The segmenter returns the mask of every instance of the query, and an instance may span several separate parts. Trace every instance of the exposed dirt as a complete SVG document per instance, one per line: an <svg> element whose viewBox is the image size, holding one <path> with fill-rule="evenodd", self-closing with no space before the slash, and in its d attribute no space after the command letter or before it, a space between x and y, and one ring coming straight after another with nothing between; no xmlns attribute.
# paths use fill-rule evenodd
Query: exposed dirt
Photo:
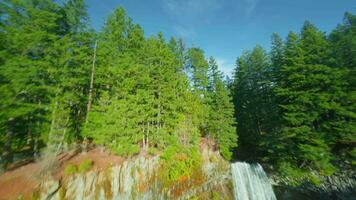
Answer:
<svg viewBox="0 0 356 200"><path fill-rule="evenodd" d="M44 165L46 165L48 161L44 161L40 162L33 162L17 168L8 171L0 175L0 200L10 200L15 199L20 195L24 197L31 198L31 196L38 186L41 181L43 172ZM64 168L69 164L79 166L82 161L87 160L93 160L93 170L99 170L104 169L111 166L118 165L122 164L125 160L125 158L111 154L103 149L99 148L94 148L85 153L80 153L74 150L67 152L61 154L56 157L54 167L51 171L51 175L58 180L63 177ZM200 144L200 149L209 148L215 149L216 145L211 139L202 138ZM143 156L147 158L152 156L143 150L136 156L138 157Z"/></svg>
<svg viewBox="0 0 356 200"><path fill-rule="evenodd" d="M43 167L43 162L34 162L12 170L6 172L0 175L0 200L10 200L15 199L19 196L27 197L31 197L31 194L35 191L39 184L41 180L41 175ZM116 165L120 165L124 161L123 157L116 156L97 148L91 150L86 153L77 153L76 151L72 151L61 154L56 157L56 166L54 170L53 168L52 175L54 178L59 179L63 176L63 171L65 167L69 164L78 165L84 160L93 160L93 169L104 169L111 166Z"/></svg>
<svg viewBox="0 0 356 200"><path fill-rule="evenodd" d="M96 148L85 153L81 153L71 157L68 159L64 158L65 161L60 163L60 168L54 171L53 176L58 179L63 175L64 168L69 164L76 165L74 166L78 166L85 160L89 160L93 161L93 169L100 169L98 170L104 169L111 166L118 165L122 164L122 163L125 159L122 157L111 154L102 149Z"/></svg>
<svg viewBox="0 0 356 200"><path fill-rule="evenodd" d="M200 150L202 151L204 149L210 149L214 151L218 151L216 150L218 149L216 144L213 139L207 138L203 137L205 138L201 138L200 143Z"/></svg>
<svg viewBox="0 0 356 200"><path fill-rule="evenodd" d="M38 170L40 169L40 164L38 163L31 163L11 171L7 171L6 173L0 175L0 198L1 200L5 200L16 199L17 195L22 195L24 196L29 195L35 190L38 185L39 182L35 176L35 174L38 174Z"/></svg>

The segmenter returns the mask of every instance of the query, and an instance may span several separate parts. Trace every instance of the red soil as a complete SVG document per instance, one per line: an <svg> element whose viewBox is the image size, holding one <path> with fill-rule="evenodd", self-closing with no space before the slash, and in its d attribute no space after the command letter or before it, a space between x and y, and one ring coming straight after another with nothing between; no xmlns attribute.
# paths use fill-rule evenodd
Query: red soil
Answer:
<svg viewBox="0 0 356 200"><path fill-rule="evenodd" d="M40 172L41 174L42 162L37 162L35 163L31 163L15 169L6 172L0 175L0 200L9 200L16 199L20 195L29 198L39 185L41 179ZM117 156L111 154L96 148L91 150L86 153L77 153L73 151L61 154L57 156L58 167L54 169L52 174L55 179L59 180L63 176L63 172L65 167L69 164L78 165L84 160L93 160L93 169L103 169L115 165L120 165L124 160L124 158Z"/></svg>
<svg viewBox="0 0 356 200"><path fill-rule="evenodd" d="M30 198L32 194L37 188L41 180L41 176L40 175L43 163L39 162L33 162L17 168L6 172L0 175L0 200L11 200L16 199L20 194L26 199ZM77 166L84 160L93 160L93 169L104 169L111 166L123 164L125 158L113 155L103 150L98 148L94 148L86 153L78 153L74 151L63 153L57 156L56 159L58 164L56 169L52 170L52 176L58 180L62 178L64 169L68 164L72 164ZM201 149L208 147L216 148L216 145L210 139L202 138L200 144ZM147 152L142 150L138 156L143 156L147 158L151 156Z"/></svg>
<svg viewBox="0 0 356 200"><path fill-rule="evenodd" d="M38 185L38 181L36 181L36 176L35 178L34 174L38 174L39 166L40 168L39 163L33 163L26 165L11 171L9 171L5 173L0 175L0 198L1 200L16 199L17 196L21 194L21 195L25 196L30 194L35 190Z"/></svg>

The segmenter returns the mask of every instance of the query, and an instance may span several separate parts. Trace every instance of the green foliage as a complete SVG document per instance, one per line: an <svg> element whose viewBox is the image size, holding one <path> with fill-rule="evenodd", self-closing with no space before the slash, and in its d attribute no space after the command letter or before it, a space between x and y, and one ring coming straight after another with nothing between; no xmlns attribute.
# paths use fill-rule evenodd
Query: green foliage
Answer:
<svg viewBox="0 0 356 200"><path fill-rule="evenodd" d="M320 185L321 182L319 177L312 172L308 171L298 168L293 167L293 166L289 164L291 163L283 162L278 165L279 172L281 177L285 178L287 183L288 184L292 186L297 186L307 181L314 185Z"/></svg>
<svg viewBox="0 0 356 200"><path fill-rule="evenodd" d="M347 12L343 25L339 25L328 37L309 22L305 22L300 34L290 32L285 42L276 33L272 37L272 47L269 57L259 46L250 52L245 52L238 60L234 80L231 87L235 106L235 112L238 125L239 141L238 156L252 160L259 160L267 164L274 165L281 176L290 177L296 185L304 181L309 181L314 184L320 184L319 176L328 176L339 170L350 170L355 159L354 149L355 135L355 124L354 87L354 55L350 54L356 36L351 32L355 30L355 17Z"/></svg>
<svg viewBox="0 0 356 200"><path fill-rule="evenodd" d="M309 180L312 184L317 186L321 184L321 180L316 176L315 175L311 175L309 178Z"/></svg>
<svg viewBox="0 0 356 200"><path fill-rule="evenodd" d="M91 169L93 165L93 161L88 159L87 160L83 160L79 165L78 168L78 172L81 173L87 172L87 171Z"/></svg>
<svg viewBox="0 0 356 200"><path fill-rule="evenodd" d="M50 78L50 69L54 69L46 56L53 46L59 28L56 22L62 17L57 14L59 7L51 1L42 0L36 3L32 1L16 1L0 2L0 11L5 17L1 17L1 30L3 37L2 39L6 45L1 48L0 85L0 120L1 132L0 151L4 156L5 162L12 160L14 152L27 146L31 149L38 152L39 140L43 132L47 131L48 124L50 117L48 110L53 89Z"/></svg>
<svg viewBox="0 0 356 200"><path fill-rule="evenodd" d="M235 114L237 122L237 128L239 135L239 142L238 157L247 159L259 157L264 154L264 149L257 148L256 146L261 143L265 134L273 131L278 127L279 121L279 112L274 93L273 92L273 79L271 79L272 72L267 52L261 46L257 46L251 51L245 51L241 57L237 59L234 82L232 88L233 100L235 107Z"/></svg>
<svg viewBox="0 0 356 200"><path fill-rule="evenodd" d="M223 157L230 160L238 142L237 156L241 159L257 160L274 165L280 174L307 180L317 184L318 180L311 174L330 175L340 168L352 169L356 161L355 144L356 139L355 78L355 46L356 16L346 12L343 23L327 35L309 22L305 22L300 33L290 32L285 41L276 34L272 35L272 47L269 53L258 45L251 51L246 51L238 58L233 81L225 81L214 58L206 59L202 49L195 47L186 49L183 41L172 38L167 43L162 33L147 38L139 25L134 23L123 8L118 8L108 17L104 26L97 34L91 30L84 0L68 0L63 3L47 0L7 0L0 3L0 141L1 167L5 167L27 149L35 157L44 146L57 154L69 144L85 138L92 139L94 144L106 147L116 154L124 156L132 156L143 150L153 154L161 151L165 166L163 177L168 185L183 177L190 177L201 162L198 149L200 136L215 140ZM93 164L87 161L79 166L79 171L86 171ZM67 166L65 170L71 173L76 170L74 166ZM94 55L94 41L99 42ZM93 73L93 87L89 85Z"/></svg>
<svg viewBox="0 0 356 200"><path fill-rule="evenodd" d="M130 157L139 153L140 149L138 145L136 144L112 144L110 148L111 150L111 151L120 156L123 156Z"/></svg>
<svg viewBox="0 0 356 200"><path fill-rule="evenodd" d="M84 160L77 166L72 164L68 164L65 166L64 173L67 175L72 175L78 172L80 173L84 173L91 169L93 166L93 161L89 159L85 160Z"/></svg>
<svg viewBox="0 0 356 200"><path fill-rule="evenodd" d="M328 137L326 134L328 130L323 124L328 123L329 119L325 117L329 113L334 112L335 106L341 101L332 96L341 92L340 74L337 69L332 69L326 65L329 52L328 49L328 43L324 35L307 21L302 29L301 38L295 41L291 34L289 38L290 42L286 46L286 60L294 60L293 62L287 63L282 68L283 75L278 86L275 91L280 98L287 100L280 103L283 113L284 126L278 136L284 143L285 155L281 154L285 159L297 166L312 168L326 175L333 173L334 168L330 162L331 159L330 150L327 144ZM292 54L287 53L295 49L300 49ZM294 154L294 159L289 156ZM300 58L294 59L296 57Z"/></svg>
<svg viewBox="0 0 356 200"><path fill-rule="evenodd" d="M201 167L201 159L199 150L195 147L190 148L188 149L182 148L182 146L173 145L165 149L165 150L161 156L162 162L163 160L162 166L162 170L160 175L162 176L164 183L167 187L183 178L191 178L195 171Z"/></svg>
<svg viewBox="0 0 356 200"><path fill-rule="evenodd" d="M329 37L332 45L332 57L330 62L341 71L340 78L344 84L342 90L340 99L342 99L339 105L333 107L337 108L336 116L338 120L333 120L329 125L329 128L334 127L334 132L332 142L332 151L337 154L336 160L339 162L344 162L348 165L355 162L356 158L355 147L354 143L356 140L356 122L355 124L356 116L355 117L356 110L355 103L356 97L355 93L356 79L356 56L354 52L356 51L356 38L355 34L356 30L356 16L350 13L345 13L343 23L338 25L331 33Z"/></svg>
<svg viewBox="0 0 356 200"><path fill-rule="evenodd" d="M89 18L84 0L69 0L62 3L47 0L11 1L1 2L0 12L4 17L0 17L0 96L0 149L4 167L13 160L13 153L22 149L30 149L35 156L44 146L54 153L59 153L68 145L84 138L92 139L95 144L105 146L117 155L132 156L140 152L140 147L147 151L162 151L173 143L188 149L198 145L200 136L212 136L219 144L222 153L228 160L237 138L232 118L232 105L220 73L215 66L214 77L208 74L209 67L202 50L198 48L185 49L184 42L173 38L166 42L162 33L146 39L142 28L134 23L123 8L118 8L108 17L102 30L96 33L89 27ZM214 87L214 90L208 91L209 87Z"/></svg>
<svg viewBox="0 0 356 200"><path fill-rule="evenodd" d="M178 55L179 51L173 52L171 48L176 48L166 44L162 35L146 39L142 36L144 32L127 17L123 9L119 8L108 18L108 22L101 33L102 46L98 51L97 81L98 86L96 103L88 117L88 122L84 127L82 133L85 137L93 138L95 143L108 146L116 153L120 155L131 155L139 152L139 142L144 148L153 147L159 149L163 149L167 146L172 135L177 133L179 128L186 119L195 118L195 112L190 104L189 84L186 75L182 73L182 66L183 62ZM186 142L192 142L192 134L186 133ZM193 131L196 122L189 121Z"/></svg>
<svg viewBox="0 0 356 200"><path fill-rule="evenodd" d="M148 151L149 154L153 155L157 155L158 151L157 149L153 147L149 147L147 151Z"/></svg>
<svg viewBox="0 0 356 200"><path fill-rule="evenodd" d="M211 57L209 61L209 78L210 78L208 91L209 103L209 113L207 131L209 136L211 136L216 140L221 154L225 159L230 160L232 157L232 149L237 147L237 135L235 125L234 113L234 109L231 96L228 90L223 82L223 75L218 69L216 61Z"/></svg>
<svg viewBox="0 0 356 200"><path fill-rule="evenodd" d="M1 64L0 71L0 104L1 154L6 154L6 160L12 160L13 154L19 150L29 147L34 155L38 154L41 147L46 145L54 151L60 151L66 142L71 142L78 137L79 129L85 115L85 103L84 98L87 81L86 69L90 60L88 54L91 50L91 36L85 29L87 22L83 19L86 14L83 1L79 0L74 4L59 5L53 1L45 0L13 1L8 0L0 3L1 14L8 17L1 17L1 27L2 41L7 45L1 47L0 60ZM75 30L68 27L79 25L72 22L79 20L82 28ZM74 18L77 20L68 20L68 17ZM78 8L76 4L81 4ZM73 10L77 11L69 14Z"/></svg>
<svg viewBox="0 0 356 200"><path fill-rule="evenodd" d="M67 175L71 175L76 173L78 170L76 166L72 164L68 164L68 166L67 164L64 170L64 173Z"/></svg>

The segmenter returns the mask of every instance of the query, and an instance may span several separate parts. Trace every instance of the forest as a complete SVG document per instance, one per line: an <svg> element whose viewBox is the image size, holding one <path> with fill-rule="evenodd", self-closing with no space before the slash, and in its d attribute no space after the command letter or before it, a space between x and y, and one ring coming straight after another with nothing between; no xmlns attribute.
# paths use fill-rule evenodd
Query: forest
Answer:
<svg viewBox="0 0 356 200"><path fill-rule="evenodd" d="M345 13L343 20L329 33L325 33L308 21L303 24L300 33L290 32L285 40L276 33L271 36L271 49L267 50L258 45L238 56L233 76L225 77L213 57L207 58L202 48L186 46L182 38L167 38L161 33L146 37L143 29L131 19L121 7L115 9L107 18L101 29L97 31L92 28L84 0L69 0L62 3L50 0L5 0L0 3L0 168L4 171L12 163L25 158L38 158L48 152L56 155L77 145L91 143L104 148L117 155L131 157L142 151L158 154L172 166L181 161L179 172L184 173L199 162L198 142L203 137L214 141L222 156L227 160L257 161L282 177L295 177L296 183L306 179L318 183L314 175L327 176L340 171L355 169L356 161L356 92L356 15ZM185 160L173 160L175 154L188 156Z"/></svg>

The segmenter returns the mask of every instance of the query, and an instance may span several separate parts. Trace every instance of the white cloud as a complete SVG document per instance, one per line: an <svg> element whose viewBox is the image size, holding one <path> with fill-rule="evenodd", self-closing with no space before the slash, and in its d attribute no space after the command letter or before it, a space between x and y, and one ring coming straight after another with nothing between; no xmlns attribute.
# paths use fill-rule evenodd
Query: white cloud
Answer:
<svg viewBox="0 0 356 200"><path fill-rule="evenodd" d="M218 65L219 69L225 76L228 75L230 77L232 77L233 72L235 65L234 67L234 63L228 60L221 58L217 58L215 59Z"/></svg>
<svg viewBox="0 0 356 200"><path fill-rule="evenodd" d="M192 15L196 16L201 15L206 13L207 15L207 11L212 11L217 9L220 8L222 1L216 0L162 0L163 2L163 6L166 11L167 12L172 15L176 15L182 17L187 17L187 15L192 16Z"/></svg>
<svg viewBox="0 0 356 200"><path fill-rule="evenodd" d="M245 4L246 4L245 7L245 13L248 17L249 16L252 14L256 7L259 1L260 0L244 0Z"/></svg>
<svg viewBox="0 0 356 200"><path fill-rule="evenodd" d="M170 17L173 20L174 28L177 34L186 37L190 37L194 36L196 28L204 25L209 23L213 16L217 13L218 9L222 7L224 0L161 0L163 9Z"/></svg>
<svg viewBox="0 0 356 200"><path fill-rule="evenodd" d="M178 25L173 27L174 31L178 34L179 37L187 38L191 38L195 36L196 34L195 30L191 28L183 26Z"/></svg>

